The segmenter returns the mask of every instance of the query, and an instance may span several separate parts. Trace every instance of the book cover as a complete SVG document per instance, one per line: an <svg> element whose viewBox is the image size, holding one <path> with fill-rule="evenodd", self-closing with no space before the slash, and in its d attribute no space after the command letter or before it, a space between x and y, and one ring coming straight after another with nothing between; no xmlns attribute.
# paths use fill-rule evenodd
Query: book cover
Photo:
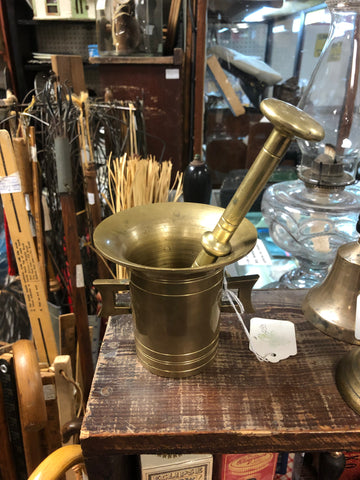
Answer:
<svg viewBox="0 0 360 480"><path fill-rule="evenodd" d="M222 465L221 480L273 480L276 468L278 453L255 453L253 454L231 454L223 455L222 460Z"/></svg>
<svg viewBox="0 0 360 480"><path fill-rule="evenodd" d="M339 479L340 480L358 480L360 477L360 452L345 452L345 468Z"/></svg>
<svg viewBox="0 0 360 480"><path fill-rule="evenodd" d="M158 455L145 455L141 455L141 464L142 480L212 480L212 475L213 457L209 454L178 455L169 457Z"/></svg>

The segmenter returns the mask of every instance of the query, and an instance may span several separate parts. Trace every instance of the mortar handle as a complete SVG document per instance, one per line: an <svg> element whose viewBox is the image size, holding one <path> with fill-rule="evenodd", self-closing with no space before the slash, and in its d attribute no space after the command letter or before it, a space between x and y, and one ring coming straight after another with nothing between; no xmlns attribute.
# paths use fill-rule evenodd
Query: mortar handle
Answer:
<svg viewBox="0 0 360 480"><path fill-rule="evenodd" d="M215 262L217 258L229 254L231 250L230 239L245 216L248 212L287 150L293 138L297 137L311 141L320 141L325 135L324 131L320 124L303 111L292 105L277 99L272 98L261 101L260 110L275 126L242 182L236 191L227 207L212 232L205 232L202 237L202 245L203 249L198 255L192 266L193 267L208 265Z"/></svg>

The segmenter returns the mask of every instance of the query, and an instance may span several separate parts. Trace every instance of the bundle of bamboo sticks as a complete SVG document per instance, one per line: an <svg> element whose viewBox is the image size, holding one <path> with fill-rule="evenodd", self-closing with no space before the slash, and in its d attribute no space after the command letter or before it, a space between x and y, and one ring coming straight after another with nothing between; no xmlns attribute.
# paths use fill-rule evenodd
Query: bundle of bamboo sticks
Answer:
<svg viewBox="0 0 360 480"><path fill-rule="evenodd" d="M144 159L137 156L132 156L128 157L126 154L118 158L109 157L107 164L109 192L109 199L103 194L105 200L113 214L136 206L169 201L169 195L172 190L173 194L172 201L178 201L182 193L182 181L183 173L178 171L176 174L173 184L171 185L172 164L171 160L159 162L151 155ZM117 266L117 278L128 278L125 269Z"/></svg>

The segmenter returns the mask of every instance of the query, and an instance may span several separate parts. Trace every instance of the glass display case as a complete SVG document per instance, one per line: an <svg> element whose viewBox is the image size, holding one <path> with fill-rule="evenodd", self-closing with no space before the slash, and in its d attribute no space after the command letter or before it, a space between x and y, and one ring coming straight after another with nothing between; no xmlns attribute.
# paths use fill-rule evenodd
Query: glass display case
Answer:
<svg viewBox="0 0 360 480"><path fill-rule="evenodd" d="M163 17L162 0L106 0L97 3L96 16L96 30L98 46L98 52L100 56L115 55L162 55L163 51L162 31Z"/></svg>

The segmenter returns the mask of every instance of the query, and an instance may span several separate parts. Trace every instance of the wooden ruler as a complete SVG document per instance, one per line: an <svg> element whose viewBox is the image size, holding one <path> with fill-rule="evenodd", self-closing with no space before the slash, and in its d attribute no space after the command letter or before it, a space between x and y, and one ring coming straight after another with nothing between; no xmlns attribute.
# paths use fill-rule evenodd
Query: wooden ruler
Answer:
<svg viewBox="0 0 360 480"><path fill-rule="evenodd" d="M58 353L45 291L45 286L41 279L40 270L34 242L26 209L24 196L21 189L14 151L9 133L5 130L0 130L0 191L3 205L7 219L14 253L17 264L28 314L38 355L39 362L51 365Z"/></svg>

